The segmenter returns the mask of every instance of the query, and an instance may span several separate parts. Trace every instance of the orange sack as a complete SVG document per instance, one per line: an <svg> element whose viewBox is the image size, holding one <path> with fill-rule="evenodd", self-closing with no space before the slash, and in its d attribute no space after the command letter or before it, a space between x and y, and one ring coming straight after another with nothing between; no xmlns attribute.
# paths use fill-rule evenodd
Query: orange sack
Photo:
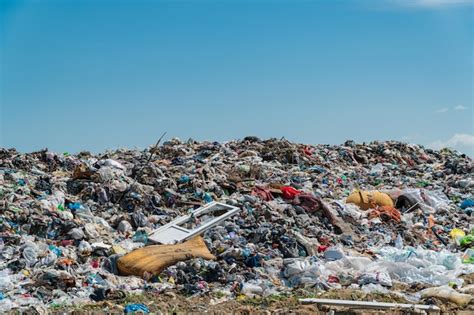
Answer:
<svg viewBox="0 0 474 315"><path fill-rule="evenodd" d="M201 258L209 260L217 259L208 249L202 237L198 236L181 244L171 245L153 245L138 249L131 252L118 259L117 266L121 275L133 275L141 277L146 273L157 275L163 271L167 267L182 261L194 258Z"/></svg>

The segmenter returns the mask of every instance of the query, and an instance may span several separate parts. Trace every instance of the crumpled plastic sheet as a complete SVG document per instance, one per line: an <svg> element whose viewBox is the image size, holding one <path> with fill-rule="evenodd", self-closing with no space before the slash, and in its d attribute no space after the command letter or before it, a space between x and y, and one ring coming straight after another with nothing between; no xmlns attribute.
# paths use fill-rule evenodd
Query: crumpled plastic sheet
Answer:
<svg viewBox="0 0 474 315"><path fill-rule="evenodd" d="M344 255L342 259L332 261L318 260L314 258L308 258L291 262L285 266L284 275L292 286L305 286L327 280L331 276L340 276L349 275L355 278L359 278L359 285L371 283L390 287L393 279L409 284L418 283L435 286L446 285L455 282L460 288L463 282L459 275L474 273L474 265L462 263L460 255L446 250L438 252L421 248L406 247L399 249L392 247L383 247L377 251L378 257L375 261L367 257L357 257Z"/></svg>

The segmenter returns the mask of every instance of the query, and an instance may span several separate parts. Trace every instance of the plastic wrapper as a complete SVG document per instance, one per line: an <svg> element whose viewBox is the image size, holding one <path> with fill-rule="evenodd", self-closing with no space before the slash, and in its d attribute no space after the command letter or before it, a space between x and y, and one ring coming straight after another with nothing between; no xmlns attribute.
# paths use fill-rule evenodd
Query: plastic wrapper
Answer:
<svg viewBox="0 0 474 315"><path fill-rule="evenodd" d="M372 273L365 273L361 275L358 281L359 285L372 284L379 284L383 286L390 287L392 286L392 281L389 274L386 272L374 272Z"/></svg>
<svg viewBox="0 0 474 315"><path fill-rule="evenodd" d="M404 207L411 207L418 203L417 207L421 208L421 209L427 213L434 213L437 211L448 208L450 201L443 192L439 191L430 191L426 189L418 189L413 188L409 189L404 189L400 195L395 206L400 207L401 205L400 201L402 197L408 202Z"/></svg>
<svg viewBox="0 0 474 315"><path fill-rule="evenodd" d="M295 261L285 266L284 275L289 281L291 285L296 286L303 285L301 286L309 285L313 285L319 281L320 272L320 268L316 262L309 260L295 260Z"/></svg>

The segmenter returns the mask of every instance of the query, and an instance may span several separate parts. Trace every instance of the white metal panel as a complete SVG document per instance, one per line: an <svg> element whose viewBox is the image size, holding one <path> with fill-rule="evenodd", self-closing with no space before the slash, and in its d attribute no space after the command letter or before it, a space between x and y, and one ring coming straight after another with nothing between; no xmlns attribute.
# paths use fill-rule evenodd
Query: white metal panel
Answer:
<svg viewBox="0 0 474 315"><path fill-rule="evenodd" d="M222 222L239 211L239 208L218 202L212 202L193 211L188 215L182 216L163 226L151 233L149 240L157 243L166 244L173 244L181 242L203 233L212 227ZM217 211L225 211L224 213L212 219L193 229L184 228L182 225L195 219L207 214L211 214Z"/></svg>

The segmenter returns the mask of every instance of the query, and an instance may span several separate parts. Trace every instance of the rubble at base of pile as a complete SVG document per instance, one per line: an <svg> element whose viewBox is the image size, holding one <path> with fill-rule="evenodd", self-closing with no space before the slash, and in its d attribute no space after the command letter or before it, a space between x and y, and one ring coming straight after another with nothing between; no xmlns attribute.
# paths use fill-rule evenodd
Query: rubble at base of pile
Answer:
<svg viewBox="0 0 474 315"><path fill-rule="evenodd" d="M92 303L96 301L124 299L125 294L174 291L184 295L218 294L229 299L248 298L286 294L301 288L325 290L350 289L372 292L396 292L413 301L434 297L447 299L464 307L470 302L468 288L460 276L474 272L473 163L469 157L449 150L435 151L398 142L375 142L368 144L356 144L349 140L342 146L296 144L285 140L260 140L254 136L224 143L171 140L158 147L144 151L118 150L95 155L85 152L74 155L45 151L23 154L13 149L0 149L0 311ZM116 263L126 254L152 244L150 237L156 229L214 200L240 208L238 212L218 225L212 226L201 235L214 260L186 256L157 273L144 272L139 276L122 276ZM396 291L396 282L431 289L410 294ZM204 225L212 218L205 215L181 227L191 229ZM129 309L146 311L143 307L134 305Z"/></svg>

